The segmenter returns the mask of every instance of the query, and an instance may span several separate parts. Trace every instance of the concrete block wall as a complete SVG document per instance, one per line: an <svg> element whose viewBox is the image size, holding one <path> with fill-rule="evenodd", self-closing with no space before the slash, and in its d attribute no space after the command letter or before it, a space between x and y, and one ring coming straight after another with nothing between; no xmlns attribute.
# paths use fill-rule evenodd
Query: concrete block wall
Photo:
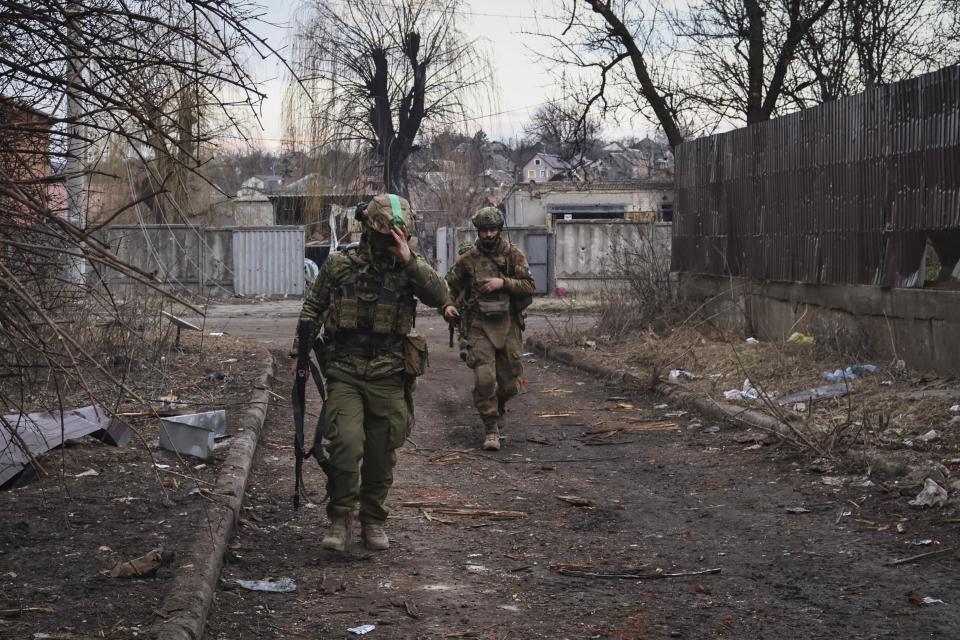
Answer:
<svg viewBox="0 0 960 640"><path fill-rule="evenodd" d="M670 223L641 223L623 220L579 220L569 221L557 220L555 228L555 251L554 274L557 286L575 293L595 293L601 288L625 279L618 271L614 254L618 247L627 251L646 252L650 260L656 262L661 269L668 270L670 261L671 227Z"/></svg>
<svg viewBox="0 0 960 640"><path fill-rule="evenodd" d="M714 322L729 329L764 340L783 340L795 330L810 334L831 349L839 349L847 356L859 355L875 359L877 364L885 365L902 358L911 369L960 376L960 291L925 289L888 288L866 285L816 285L796 283L756 282L743 279L684 273L680 274L681 292L690 299L705 302L705 313L714 316Z"/></svg>

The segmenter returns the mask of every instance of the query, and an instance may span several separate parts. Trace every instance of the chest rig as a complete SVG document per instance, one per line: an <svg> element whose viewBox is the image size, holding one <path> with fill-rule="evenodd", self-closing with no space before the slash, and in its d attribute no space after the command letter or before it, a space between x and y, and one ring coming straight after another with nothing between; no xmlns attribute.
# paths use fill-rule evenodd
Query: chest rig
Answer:
<svg viewBox="0 0 960 640"><path fill-rule="evenodd" d="M343 283L335 289L326 325L332 332L355 331L383 335L406 336L414 326L416 302L406 275L401 272L380 273L368 269L363 265L353 262L351 271Z"/></svg>
<svg viewBox="0 0 960 640"><path fill-rule="evenodd" d="M490 293L479 293L479 282L485 279L508 277L513 274L508 273L510 266L505 256L480 253L478 259L474 261L472 278L474 283L473 287L476 295L475 307L483 316L498 316L507 313L510 309L510 294L503 288Z"/></svg>

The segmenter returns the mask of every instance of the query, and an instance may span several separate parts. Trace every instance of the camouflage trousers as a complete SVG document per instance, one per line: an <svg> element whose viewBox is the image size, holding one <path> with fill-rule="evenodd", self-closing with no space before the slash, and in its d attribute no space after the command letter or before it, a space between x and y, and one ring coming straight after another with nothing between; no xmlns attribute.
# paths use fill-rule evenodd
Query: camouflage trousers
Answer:
<svg viewBox="0 0 960 640"><path fill-rule="evenodd" d="M518 325L512 322L506 333L502 349L497 349L481 325L475 324L468 329L467 338L469 346L465 363L474 371L473 399L475 406L485 425L489 426L499 416L499 405L519 393L520 379L522 375L522 352L521 331Z"/></svg>
<svg viewBox="0 0 960 640"><path fill-rule="evenodd" d="M402 446L409 434L411 423L405 391L406 378L400 373L374 380L362 380L338 371L331 371L328 380L328 398L324 406L325 418L324 440L334 470L327 511L328 515L356 509L358 505L360 522L383 523L388 515L385 502L393 480L393 470L396 463L396 449Z"/></svg>

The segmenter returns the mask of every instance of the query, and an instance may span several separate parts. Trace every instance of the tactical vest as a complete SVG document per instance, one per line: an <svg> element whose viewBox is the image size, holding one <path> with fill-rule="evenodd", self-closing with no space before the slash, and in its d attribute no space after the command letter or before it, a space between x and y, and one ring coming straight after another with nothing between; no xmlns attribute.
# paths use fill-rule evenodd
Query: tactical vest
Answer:
<svg viewBox="0 0 960 640"><path fill-rule="evenodd" d="M480 258L474 262L474 278L476 290L476 300L477 310L484 316L496 316L508 313L510 309L510 294L503 288L490 293L479 293L479 282L485 279L508 277L513 275L507 273L506 257L501 255L494 256L487 254L481 253Z"/></svg>
<svg viewBox="0 0 960 640"><path fill-rule="evenodd" d="M381 273L362 270L364 266L354 263L350 276L333 293L333 300L325 324L330 332L351 331L366 332L381 335L403 336L408 334L414 326L416 311L416 301L406 275L402 272Z"/></svg>

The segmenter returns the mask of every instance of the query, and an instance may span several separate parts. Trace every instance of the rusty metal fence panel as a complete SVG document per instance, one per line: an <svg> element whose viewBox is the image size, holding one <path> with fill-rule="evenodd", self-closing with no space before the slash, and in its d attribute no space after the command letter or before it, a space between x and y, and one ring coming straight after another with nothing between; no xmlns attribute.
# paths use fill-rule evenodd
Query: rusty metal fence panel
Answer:
<svg viewBox="0 0 960 640"><path fill-rule="evenodd" d="M913 286L921 282L926 243L931 242L942 256L960 252L960 66L953 67L742 129L686 142L677 148L676 212L673 225L672 268L676 271L740 276L763 280Z"/></svg>

